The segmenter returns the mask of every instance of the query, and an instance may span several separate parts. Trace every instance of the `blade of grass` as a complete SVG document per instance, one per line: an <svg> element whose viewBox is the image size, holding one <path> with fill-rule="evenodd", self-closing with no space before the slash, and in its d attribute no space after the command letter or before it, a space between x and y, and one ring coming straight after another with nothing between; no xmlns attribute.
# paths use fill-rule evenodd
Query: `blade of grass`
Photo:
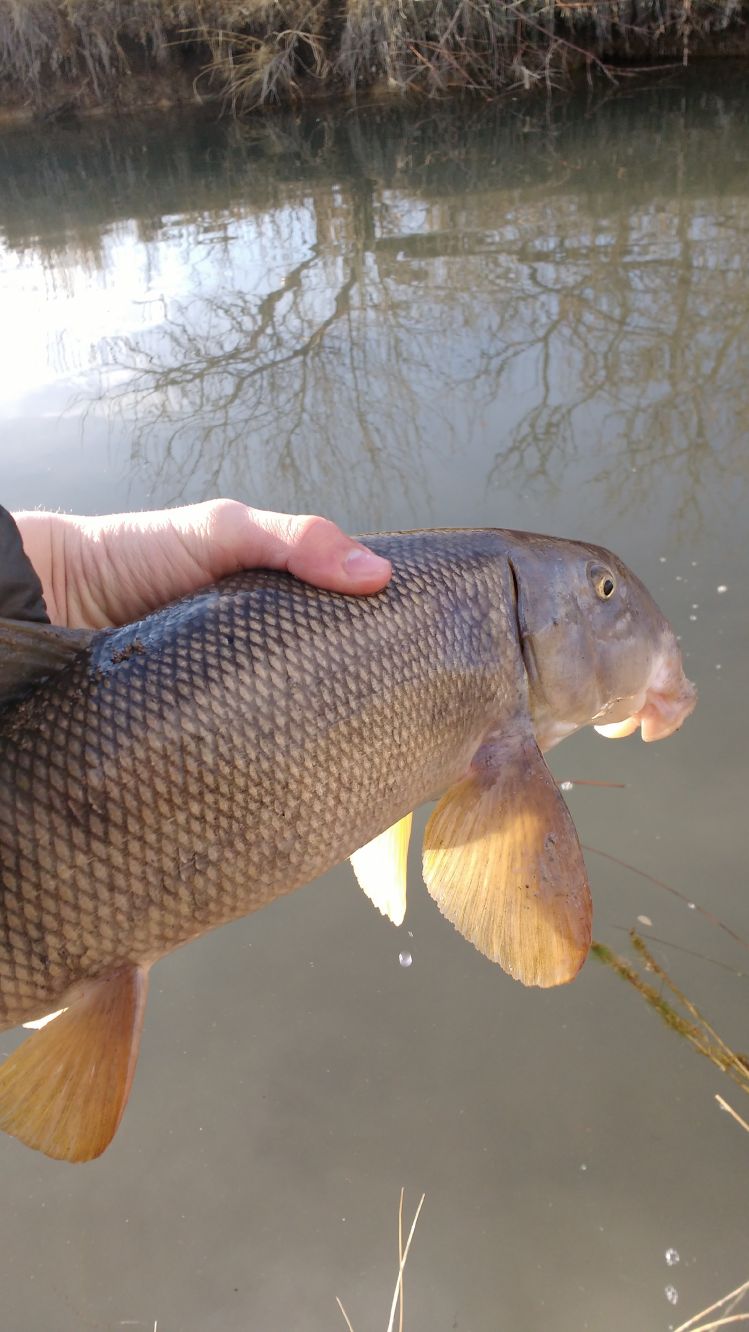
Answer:
<svg viewBox="0 0 749 1332"><path fill-rule="evenodd" d="M716 1094L715 1098L721 1108L730 1115L749 1133L749 1125L733 1107L728 1104L720 1094Z"/></svg>
<svg viewBox="0 0 749 1332"><path fill-rule="evenodd" d="M387 1332L393 1332L395 1315L398 1304L399 1292L402 1286L403 1273L416 1226L425 1198L425 1194L422 1195L414 1216L404 1250L400 1259L398 1279L396 1285L391 1306L390 1318L388 1323Z"/></svg>
<svg viewBox="0 0 749 1332"><path fill-rule="evenodd" d="M403 1290L403 1264L404 1260L403 1251L403 1213L404 1189L402 1186L400 1195L398 1225L399 1280L399 1332L403 1332L404 1309Z"/></svg>
<svg viewBox="0 0 749 1332"><path fill-rule="evenodd" d="M693 1327L691 1332L713 1332L714 1329L749 1321L749 1313L742 1313L744 1314L733 1315Z"/></svg>
<svg viewBox="0 0 749 1332"><path fill-rule="evenodd" d="M354 1330L343 1305L340 1299L336 1296L336 1301L346 1323L348 1332L354 1332Z"/></svg>

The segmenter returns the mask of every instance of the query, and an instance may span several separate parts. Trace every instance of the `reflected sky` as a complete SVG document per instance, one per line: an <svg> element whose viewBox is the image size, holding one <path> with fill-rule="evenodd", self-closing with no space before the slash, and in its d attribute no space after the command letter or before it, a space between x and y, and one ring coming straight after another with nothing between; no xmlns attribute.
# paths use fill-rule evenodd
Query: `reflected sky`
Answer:
<svg viewBox="0 0 749 1332"><path fill-rule="evenodd" d="M366 109L231 125L181 115L11 132L0 137L0 468L3 504L101 512L228 493L268 507L326 511L350 528L501 524L582 537L612 546L637 569L677 628L701 703L682 733L659 746L580 735L553 752L556 775L624 786L576 786L567 795L582 841L673 884L749 938L745 854L749 592L747 374L749 122L744 82L703 76L602 101ZM415 820L407 923L397 932L359 895L346 865L275 906L172 955L155 970L135 1091L115 1144L97 1166L71 1171L0 1138L5 1205L0 1221L5 1323L21 1332L140 1327L161 1332L325 1332L340 1326L339 1294L357 1332L384 1332L395 1275L397 1195L428 1193L409 1261L405 1331L667 1332L747 1277L746 1139L713 1102L742 1098L612 975L592 961L564 992L530 994L500 975L448 927L419 885L420 812ZM652 919L657 957L737 1048L746 1050L747 949L663 889L589 853L598 937L622 953L638 915Z"/></svg>

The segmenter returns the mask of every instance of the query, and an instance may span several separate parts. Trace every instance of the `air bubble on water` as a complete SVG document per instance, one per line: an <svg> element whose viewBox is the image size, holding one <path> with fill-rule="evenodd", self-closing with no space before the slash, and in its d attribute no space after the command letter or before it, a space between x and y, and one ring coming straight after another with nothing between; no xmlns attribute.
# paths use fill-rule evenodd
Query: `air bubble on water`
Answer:
<svg viewBox="0 0 749 1332"><path fill-rule="evenodd" d="M722 594L726 593L728 589L726 585L722 584L717 586L717 593Z"/></svg>
<svg viewBox="0 0 749 1332"><path fill-rule="evenodd" d="M691 622L696 622L697 620L697 615L695 614L690 614L689 618Z"/></svg>
<svg viewBox="0 0 749 1332"><path fill-rule="evenodd" d="M688 902L687 905L690 910L695 910L696 908L696 903L692 902Z"/></svg>
<svg viewBox="0 0 749 1332"><path fill-rule="evenodd" d="M676 1265L680 1260L680 1256L678 1252L675 1248L671 1247L665 1251L665 1257L666 1263L670 1266Z"/></svg>
<svg viewBox="0 0 749 1332"><path fill-rule="evenodd" d="M648 927L652 927L652 922L651 918L646 915L638 915L637 919L639 923L643 925Z"/></svg>
<svg viewBox="0 0 749 1332"><path fill-rule="evenodd" d="M569 791L573 789L574 784L571 780L567 779L560 782L559 786L562 791Z"/></svg>
<svg viewBox="0 0 749 1332"><path fill-rule="evenodd" d="M696 560L692 560L691 562L691 566L693 567L697 567L698 562Z"/></svg>
<svg viewBox="0 0 749 1332"><path fill-rule="evenodd" d="M580 1171L584 1172L587 1171L587 1164L583 1163L580 1166Z"/></svg>
<svg viewBox="0 0 749 1332"><path fill-rule="evenodd" d="M661 563L665 563L666 561L666 557L664 556L660 556L659 558L659 562Z"/></svg>
<svg viewBox="0 0 749 1332"><path fill-rule="evenodd" d="M715 668L715 669L719 671L722 669L722 665L720 663L716 663Z"/></svg>
<svg viewBox="0 0 749 1332"><path fill-rule="evenodd" d="M666 1299L673 1305L677 1305L679 1297L677 1289L672 1285L666 1285L664 1292Z"/></svg>
<svg viewBox="0 0 749 1332"><path fill-rule="evenodd" d="M402 967L407 968L411 966L413 961L411 953L408 951L401 951L399 954L399 963Z"/></svg>
<svg viewBox="0 0 749 1332"><path fill-rule="evenodd" d="M680 575L676 575L675 577L675 581L683 581L683 577Z"/></svg>
<svg viewBox="0 0 749 1332"><path fill-rule="evenodd" d="M700 608L698 603L692 603L691 608L692 610L696 610Z"/></svg>
<svg viewBox="0 0 749 1332"><path fill-rule="evenodd" d="M414 936L413 931L409 930L407 931L408 937L412 939Z"/></svg>

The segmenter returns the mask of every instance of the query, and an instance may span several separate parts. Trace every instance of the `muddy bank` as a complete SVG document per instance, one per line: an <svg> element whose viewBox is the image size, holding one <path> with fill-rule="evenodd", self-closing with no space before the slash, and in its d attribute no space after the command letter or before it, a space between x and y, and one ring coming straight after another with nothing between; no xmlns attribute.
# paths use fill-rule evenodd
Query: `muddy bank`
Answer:
<svg viewBox="0 0 749 1332"><path fill-rule="evenodd" d="M749 54L748 0L514 0L343 0L251 0L250 4L229 0L134 0L126 8L111 0L0 0L0 118L57 117L101 110L127 110L213 100L236 114L269 104L287 104L320 97L389 91L436 96L459 90L490 97L502 91L557 87L581 75L606 80L634 67Z"/></svg>

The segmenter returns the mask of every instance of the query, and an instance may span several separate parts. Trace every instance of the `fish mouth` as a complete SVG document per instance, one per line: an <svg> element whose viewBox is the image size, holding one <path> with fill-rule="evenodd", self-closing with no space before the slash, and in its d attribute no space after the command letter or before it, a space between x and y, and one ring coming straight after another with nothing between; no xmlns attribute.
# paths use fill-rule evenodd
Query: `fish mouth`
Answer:
<svg viewBox="0 0 749 1332"><path fill-rule="evenodd" d="M620 738L631 735L639 726L643 742L650 742L668 737L678 730L695 708L697 700L697 689L684 675L679 664L678 669L665 672L660 668L654 673L655 679L646 690L642 703L625 719L607 724L595 725L594 729L606 738Z"/></svg>

